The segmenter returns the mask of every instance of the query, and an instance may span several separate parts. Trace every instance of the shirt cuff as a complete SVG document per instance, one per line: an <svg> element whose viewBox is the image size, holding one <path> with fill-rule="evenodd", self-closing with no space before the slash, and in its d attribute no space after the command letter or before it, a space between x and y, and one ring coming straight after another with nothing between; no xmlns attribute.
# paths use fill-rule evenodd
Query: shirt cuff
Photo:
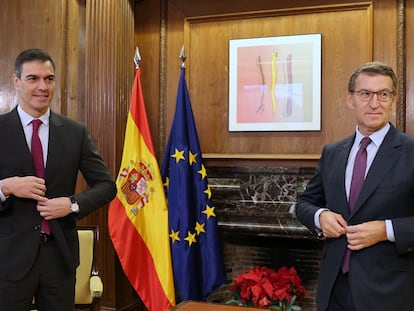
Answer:
<svg viewBox="0 0 414 311"><path fill-rule="evenodd" d="M1 186L2 182L0 179L0 201L2 202L6 201L7 198L3 193L1 189Z"/></svg>
<svg viewBox="0 0 414 311"><path fill-rule="evenodd" d="M386 233L388 241L393 242L395 242L395 238L394 233L392 221L388 219L385 220L386 228Z"/></svg>
<svg viewBox="0 0 414 311"><path fill-rule="evenodd" d="M330 210L326 208L321 208L317 210L314 216L314 223L317 229L322 230L321 227L319 219L320 214L324 211Z"/></svg>

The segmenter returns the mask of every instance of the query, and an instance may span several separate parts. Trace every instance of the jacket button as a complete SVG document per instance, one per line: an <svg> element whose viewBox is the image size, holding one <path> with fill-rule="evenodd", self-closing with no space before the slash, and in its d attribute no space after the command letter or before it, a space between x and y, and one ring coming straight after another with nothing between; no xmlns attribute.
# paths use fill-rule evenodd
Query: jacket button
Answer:
<svg viewBox="0 0 414 311"><path fill-rule="evenodd" d="M40 230L40 224L39 226L35 226L34 229L36 230Z"/></svg>

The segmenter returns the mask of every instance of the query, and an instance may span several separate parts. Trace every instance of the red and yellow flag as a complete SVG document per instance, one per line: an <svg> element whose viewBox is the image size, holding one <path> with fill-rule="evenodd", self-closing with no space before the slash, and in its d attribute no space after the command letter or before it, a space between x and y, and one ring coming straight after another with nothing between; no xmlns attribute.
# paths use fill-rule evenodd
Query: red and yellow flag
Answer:
<svg viewBox="0 0 414 311"><path fill-rule="evenodd" d="M116 198L110 203L108 218L109 233L124 271L132 285L149 311L163 311L171 309L175 304L174 283L172 269L168 227L168 213L163 184L152 141L142 92L140 76L141 72L137 67L132 93L129 112L127 121L122 161L116 182L118 191Z"/></svg>

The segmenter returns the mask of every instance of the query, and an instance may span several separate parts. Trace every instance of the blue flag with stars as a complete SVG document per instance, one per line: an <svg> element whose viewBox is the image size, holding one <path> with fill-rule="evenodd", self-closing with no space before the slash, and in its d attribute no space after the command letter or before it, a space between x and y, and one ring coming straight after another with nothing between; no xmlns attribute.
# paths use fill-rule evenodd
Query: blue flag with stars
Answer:
<svg viewBox="0 0 414 311"><path fill-rule="evenodd" d="M179 81L175 114L161 168L161 172L165 186L168 201L169 225L174 281L178 301L193 300L206 300L209 295L226 281L222 252L214 206L211 197L211 191L208 183L206 170L203 164L201 151L185 77L185 68L182 67Z"/></svg>

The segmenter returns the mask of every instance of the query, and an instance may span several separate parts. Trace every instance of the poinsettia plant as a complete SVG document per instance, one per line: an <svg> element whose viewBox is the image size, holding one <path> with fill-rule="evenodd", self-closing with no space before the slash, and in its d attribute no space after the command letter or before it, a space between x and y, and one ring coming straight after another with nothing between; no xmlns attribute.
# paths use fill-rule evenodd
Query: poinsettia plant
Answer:
<svg viewBox="0 0 414 311"><path fill-rule="evenodd" d="M226 303L272 309L277 310L298 311L302 308L295 303L306 295L306 289L302 286L300 277L294 267L288 268L284 266L277 271L264 266L260 267L256 266L245 273L243 273L233 279L234 283L230 289L232 291L234 299L230 300Z"/></svg>

